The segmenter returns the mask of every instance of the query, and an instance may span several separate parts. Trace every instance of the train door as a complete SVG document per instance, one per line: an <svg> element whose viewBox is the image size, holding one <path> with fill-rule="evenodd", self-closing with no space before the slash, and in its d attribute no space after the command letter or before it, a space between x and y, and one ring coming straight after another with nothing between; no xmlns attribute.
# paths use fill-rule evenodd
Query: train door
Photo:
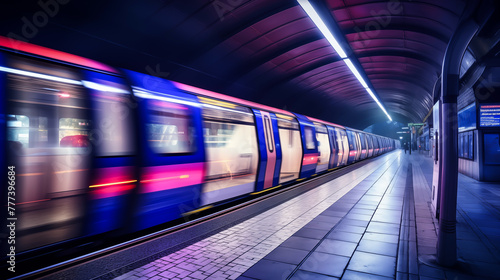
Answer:
<svg viewBox="0 0 500 280"><path fill-rule="evenodd" d="M318 146L318 153L319 151L318 161L315 172L318 173L327 170L329 165L331 150L329 139L326 126L320 123L314 122L316 133L316 138Z"/></svg>
<svg viewBox="0 0 500 280"><path fill-rule="evenodd" d="M281 148L276 117L273 113L271 113L259 110L253 109L255 115L257 132L259 141L260 161L259 169L257 177L257 182L255 190L259 191L273 187L278 185L279 179L279 172L281 168L281 158L282 160Z"/></svg>
<svg viewBox="0 0 500 280"><path fill-rule="evenodd" d="M329 163L329 169L334 168L339 166L340 160L340 155L339 155L341 147L339 147L339 143L337 141L337 137L335 129L335 127L327 126L331 151L331 153Z"/></svg>
<svg viewBox="0 0 500 280"><path fill-rule="evenodd" d="M89 140L94 125L91 121L91 111L87 91L81 84L82 73L77 69L33 59L11 55L1 62L0 74L5 82L5 95L7 123L7 149L6 160L8 166L14 166L16 176L15 191L16 217L18 221L16 228L16 250L20 252L30 249L79 237L84 234L84 221L88 188L91 175L91 160L93 152Z"/></svg>
<svg viewBox="0 0 500 280"><path fill-rule="evenodd" d="M299 123L301 133L302 141L303 156L301 169L300 176L299 180L309 177L315 173L318 159L318 149L315 137L315 126L308 118L304 116L299 114L295 114Z"/></svg>
<svg viewBox="0 0 500 280"><path fill-rule="evenodd" d="M253 192L255 189L259 159L259 151L256 128L256 122L251 109L231 103L214 99L199 96L198 99L203 105L203 136L206 153L206 164L205 181L201 200L202 205L206 205L222 201Z"/></svg>
<svg viewBox="0 0 500 280"><path fill-rule="evenodd" d="M339 149L339 166L343 166L347 165L347 163L349 156L349 145L348 138L346 132L346 130L341 128L335 128L337 139L338 146L342 148Z"/></svg>
<svg viewBox="0 0 500 280"><path fill-rule="evenodd" d="M131 71L125 70L132 86L134 95L138 99L139 129L140 181L137 191L134 229L138 230L161 224L179 218L184 214L200 207L200 200L205 170L205 150L202 136L203 132L200 106L195 96L179 91L168 81L158 78Z"/></svg>
<svg viewBox="0 0 500 280"><path fill-rule="evenodd" d="M372 135L367 134L366 137L367 135L368 149L368 156L370 159L373 155L374 148L373 145L373 140Z"/></svg>
<svg viewBox="0 0 500 280"><path fill-rule="evenodd" d="M374 148L374 156L378 156L380 153L380 146L379 137L377 136L373 136Z"/></svg>
<svg viewBox="0 0 500 280"><path fill-rule="evenodd" d="M137 138L137 132L136 113L134 109L138 105L133 100L131 91L123 78L85 70L85 80L82 84L89 90L92 104L92 120L94 127L91 134L94 151L93 164L94 168L89 188L88 234L95 234L114 230L125 224L133 216L131 204L132 195L138 183Z"/></svg>
<svg viewBox="0 0 500 280"><path fill-rule="evenodd" d="M349 148L349 155L348 159L347 164L349 164L353 163L356 159L358 152L357 140L355 135L354 132L348 129L346 131L348 140Z"/></svg>
<svg viewBox="0 0 500 280"><path fill-rule="evenodd" d="M278 127L281 151L282 151L282 160L278 184L282 184L299 178L300 171L303 154L301 136L299 126L299 124L295 118L290 116L280 114L276 114Z"/></svg>
<svg viewBox="0 0 500 280"><path fill-rule="evenodd" d="M361 154L362 148L360 138L360 133L356 132L353 132L354 139L357 145L357 151L355 155L355 161L359 161L361 158Z"/></svg>
<svg viewBox="0 0 500 280"><path fill-rule="evenodd" d="M366 159L368 150L366 139L366 134L359 132L358 134L360 139L361 149L360 160Z"/></svg>

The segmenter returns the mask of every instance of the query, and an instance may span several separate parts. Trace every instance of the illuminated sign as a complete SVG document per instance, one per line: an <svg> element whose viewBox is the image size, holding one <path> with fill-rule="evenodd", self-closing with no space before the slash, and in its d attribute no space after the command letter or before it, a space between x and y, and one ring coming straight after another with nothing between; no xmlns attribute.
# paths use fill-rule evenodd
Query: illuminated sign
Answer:
<svg viewBox="0 0 500 280"><path fill-rule="evenodd" d="M479 117L480 121L480 127L500 127L500 104L483 104L485 105L480 105L480 113Z"/></svg>
<svg viewBox="0 0 500 280"><path fill-rule="evenodd" d="M469 130L476 129L477 124L476 117L476 104L475 102L460 110L458 113L458 131L461 132Z"/></svg>

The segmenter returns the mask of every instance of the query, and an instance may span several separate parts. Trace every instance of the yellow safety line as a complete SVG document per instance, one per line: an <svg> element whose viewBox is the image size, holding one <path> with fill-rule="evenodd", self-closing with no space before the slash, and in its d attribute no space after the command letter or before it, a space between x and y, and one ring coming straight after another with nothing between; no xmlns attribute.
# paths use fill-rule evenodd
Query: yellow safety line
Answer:
<svg viewBox="0 0 500 280"><path fill-rule="evenodd" d="M188 216L193 214L198 213L211 208L213 207L213 205L210 205L197 209L181 214L184 216Z"/></svg>
<svg viewBox="0 0 500 280"><path fill-rule="evenodd" d="M101 187L106 186L116 185L130 183L134 183L138 181L136 180L128 180L130 181L125 181L110 183L94 185L89 186L89 188Z"/></svg>
<svg viewBox="0 0 500 280"><path fill-rule="evenodd" d="M77 172L86 171L89 169L81 169L77 170L69 170L61 171L53 172L56 174L66 173L73 172Z"/></svg>
<svg viewBox="0 0 500 280"><path fill-rule="evenodd" d="M274 187L272 187L258 192L254 192L250 194L252 195L255 195L265 192L281 187L283 185L278 185Z"/></svg>
<svg viewBox="0 0 500 280"><path fill-rule="evenodd" d="M18 174L15 176L36 176L43 175L43 173L28 173L24 174Z"/></svg>
<svg viewBox="0 0 500 280"><path fill-rule="evenodd" d="M189 178L189 175L182 175L178 176L166 177L154 179L142 180L139 182L144 183L155 182L160 181L176 179L184 179Z"/></svg>

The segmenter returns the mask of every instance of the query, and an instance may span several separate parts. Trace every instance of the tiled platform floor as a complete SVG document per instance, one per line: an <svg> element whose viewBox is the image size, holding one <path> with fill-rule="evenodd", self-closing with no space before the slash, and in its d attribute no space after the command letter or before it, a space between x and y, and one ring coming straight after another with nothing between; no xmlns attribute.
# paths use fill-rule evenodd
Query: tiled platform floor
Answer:
<svg viewBox="0 0 500 280"><path fill-rule="evenodd" d="M436 236L436 222L431 216L429 178L432 174L432 160L418 154L408 155L398 152L380 157L360 168L316 188L250 219L155 261L127 273L114 279L325 279L480 279L500 277L500 255L498 251L500 235L500 185L476 183L471 179L460 175L457 235L458 239L459 266L455 269L443 269L434 264Z"/></svg>

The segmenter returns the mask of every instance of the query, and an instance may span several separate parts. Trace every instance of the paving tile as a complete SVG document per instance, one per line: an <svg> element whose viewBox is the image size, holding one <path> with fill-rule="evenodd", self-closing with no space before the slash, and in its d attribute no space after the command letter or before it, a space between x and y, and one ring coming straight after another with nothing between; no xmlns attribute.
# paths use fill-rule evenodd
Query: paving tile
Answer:
<svg viewBox="0 0 500 280"><path fill-rule="evenodd" d="M331 227L337 223L341 220L341 217L334 217L326 215L320 214L315 218L311 221L323 222L328 223L332 225Z"/></svg>
<svg viewBox="0 0 500 280"><path fill-rule="evenodd" d="M331 239L346 241L350 242L357 243L359 242L362 236L362 234L351 233L347 232L334 230L326 236L326 238Z"/></svg>
<svg viewBox="0 0 500 280"><path fill-rule="evenodd" d="M443 270L429 266L425 264L419 264L419 275L422 276L432 277L440 279L444 279L445 278L445 274Z"/></svg>
<svg viewBox="0 0 500 280"><path fill-rule="evenodd" d="M397 244L398 242L399 237L398 235L388 234L384 234L367 232L363 235L363 237L362 239L372 240L390 243L394 243Z"/></svg>
<svg viewBox="0 0 500 280"><path fill-rule="evenodd" d="M369 221L356 220L352 219L345 218L337 225L349 225L353 226L364 227L366 228L369 222Z"/></svg>
<svg viewBox="0 0 500 280"><path fill-rule="evenodd" d="M497 262L494 255L486 248L482 242L478 241L465 240L461 240L457 242L458 254L466 260L470 260L495 263Z"/></svg>
<svg viewBox="0 0 500 280"><path fill-rule="evenodd" d="M418 275L405 273L397 272L396 275L396 280L419 280L419 276ZM454 278L449 278L452 279ZM458 280L457 278L456 280Z"/></svg>
<svg viewBox="0 0 500 280"><path fill-rule="evenodd" d="M327 230L323 230L307 228L303 228L299 230L292 236L296 236L303 237L317 239L322 239L329 231Z"/></svg>
<svg viewBox="0 0 500 280"><path fill-rule="evenodd" d="M386 277L378 275L371 274L355 271L350 270L346 270L344 274L341 279L344 280L385 280L394 279L392 278Z"/></svg>
<svg viewBox="0 0 500 280"><path fill-rule="evenodd" d="M348 212L352 207L352 205L344 203L343 202L339 200L340 201L335 202L333 205L326 209L329 211Z"/></svg>
<svg viewBox="0 0 500 280"><path fill-rule="evenodd" d="M294 236L292 236L283 242L280 246L303 250L307 250L310 251L319 243L319 239L314 239L302 237Z"/></svg>
<svg viewBox="0 0 500 280"><path fill-rule="evenodd" d="M293 272L296 267L297 266L289 264L263 259L262 259L245 272L242 276L259 279L266 280L270 280L285 279Z"/></svg>
<svg viewBox="0 0 500 280"><path fill-rule="evenodd" d="M366 231L369 232L382 233L398 235L400 229L400 225L396 224L379 222L375 221L373 221L369 223Z"/></svg>
<svg viewBox="0 0 500 280"><path fill-rule="evenodd" d="M270 253L265 256L264 259L265 259L297 265L309 254L309 251L302 250L290 248L279 246L274 250Z"/></svg>
<svg viewBox="0 0 500 280"><path fill-rule="evenodd" d="M299 268L299 269L317 273L331 276L340 277L342 274L350 258L341 256L318 252L313 252Z"/></svg>
<svg viewBox="0 0 500 280"><path fill-rule="evenodd" d="M361 204L357 203L355 207L352 208L355 209L362 209L374 211L376 208L377 210L377 205Z"/></svg>
<svg viewBox="0 0 500 280"><path fill-rule="evenodd" d="M311 272L302 270L298 270L290 279L291 280L329 280L340 279L335 277Z"/></svg>
<svg viewBox="0 0 500 280"><path fill-rule="evenodd" d="M340 224L335 227L335 230L340 231L355 233L361 234L364 233L365 229L365 227L352 226L350 225Z"/></svg>
<svg viewBox="0 0 500 280"><path fill-rule="evenodd" d="M315 251L320 252L338 255L349 257L351 257L351 256L356 248L357 244L349 242L337 240L328 239L324 239L321 243L316 249Z"/></svg>
<svg viewBox="0 0 500 280"><path fill-rule="evenodd" d="M344 218L350 219L364 221L370 221L372 219L372 215L366 215L360 214L350 213Z"/></svg>
<svg viewBox="0 0 500 280"><path fill-rule="evenodd" d="M374 221L390 223L396 224L400 224L401 222L401 217L395 216L388 216L375 213L371 220Z"/></svg>
<svg viewBox="0 0 500 280"><path fill-rule="evenodd" d="M340 218L345 216L346 215L348 210L344 211L336 211L330 210L326 210L322 212L321 215L333 217L340 217Z"/></svg>
<svg viewBox="0 0 500 280"><path fill-rule="evenodd" d="M395 278L395 274L396 258L392 257L356 251L351 259L349 263L348 269L360 272L379 275L388 277Z"/></svg>
<svg viewBox="0 0 500 280"><path fill-rule="evenodd" d="M363 239L359 244L358 248L355 250L357 250L365 252L379 254L389 256L396 257L398 248L398 244L377 241L365 239Z"/></svg>
<svg viewBox="0 0 500 280"><path fill-rule="evenodd" d="M309 228L322 230L326 230L328 231L332 229L330 228L333 228L335 224L326 222L312 221L310 222L303 227L305 228Z"/></svg>
<svg viewBox="0 0 500 280"><path fill-rule="evenodd" d="M351 213L357 214L368 215L372 216L375 213L373 212L375 211L366 209L362 209L355 207L357 208L353 208L350 212Z"/></svg>

